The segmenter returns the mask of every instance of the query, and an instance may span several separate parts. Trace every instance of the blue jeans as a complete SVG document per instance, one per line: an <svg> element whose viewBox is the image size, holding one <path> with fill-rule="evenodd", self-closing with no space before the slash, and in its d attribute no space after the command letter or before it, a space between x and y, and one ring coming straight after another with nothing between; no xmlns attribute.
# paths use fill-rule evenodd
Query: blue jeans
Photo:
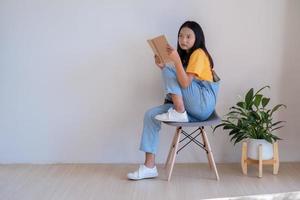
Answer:
<svg viewBox="0 0 300 200"><path fill-rule="evenodd" d="M192 122L205 120L211 115L215 108L217 95L219 87L219 82L214 82L202 81L194 78L191 83L187 88L181 88L181 87L177 79L176 72L175 68L171 66L165 66L162 70L162 74L166 96L170 99L171 98L170 94L174 94L182 96L185 108L187 112L190 121ZM144 116L144 123L141 141L140 144L140 150L146 152L156 154L158 144L159 140L159 132L161 128L161 122L155 119L155 115L161 114L167 112L169 108L173 107L173 104L165 104L152 108L147 111Z"/></svg>

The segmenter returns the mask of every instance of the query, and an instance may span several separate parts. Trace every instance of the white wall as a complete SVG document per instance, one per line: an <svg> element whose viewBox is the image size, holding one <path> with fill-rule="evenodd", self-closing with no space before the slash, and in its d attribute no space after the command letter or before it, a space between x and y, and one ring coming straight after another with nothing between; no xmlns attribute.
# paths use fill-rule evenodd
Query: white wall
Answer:
<svg viewBox="0 0 300 200"><path fill-rule="evenodd" d="M186 20L195 20L203 26L207 41L207 46L215 61L215 68L223 78L217 108L221 116L236 102L238 96L252 87L256 89L265 85L271 85L272 89L266 92L272 99L272 104L285 103L289 108L280 113L279 118L288 121L286 127L277 133L285 140L280 143L280 155L282 161L300 161L298 143L300 139L299 106L299 69L300 1L264 0L241 1L237 0L217 1L194 0L188 1L122 1L112 0L92 1L73 1L1 0L0 6L0 163L47 163L70 162L107 163L127 163L143 161L143 153L138 150L144 111L151 107L160 104L163 99L160 71L153 65L153 55L145 40L160 34L166 34L171 44L175 47L178 28ZM233 146L226 132L220 130L209 136L217 162L238 162L240 155L240 145ZM157 161L162 163L166 156L174 129L163 126ZM178 162L207 162L204 153L198 154L197 148L192 146L181 153L178 158Z"/></svg>

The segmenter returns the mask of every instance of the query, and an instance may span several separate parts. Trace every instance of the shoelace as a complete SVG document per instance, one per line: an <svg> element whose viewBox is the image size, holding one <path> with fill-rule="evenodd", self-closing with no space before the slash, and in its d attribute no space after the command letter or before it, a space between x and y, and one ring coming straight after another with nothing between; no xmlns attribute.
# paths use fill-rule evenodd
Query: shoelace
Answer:
<svg viewBox="0 0 300 200"><path fill-rule="evenodd" d="M175 119L177 115L178 117L178 112L174 109L172 109L169 113L169 119L173 120L174 118L175 116Z"/></svg>
<svg viewBox="0 0 300 200"><path fill-rule="evenodd" d="M171 119L171 113L175 112L174 111L174 109L170 108L168 111L168 119Z"/></svg>

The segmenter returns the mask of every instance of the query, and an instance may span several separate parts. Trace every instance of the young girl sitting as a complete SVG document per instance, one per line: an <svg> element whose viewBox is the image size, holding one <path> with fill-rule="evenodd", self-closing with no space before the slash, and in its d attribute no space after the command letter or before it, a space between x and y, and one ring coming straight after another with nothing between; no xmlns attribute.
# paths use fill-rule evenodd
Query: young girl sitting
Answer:
<svg viewBox="0 0 300 200"><path fill-rule="evenodd" d="M170 46L166 47L170 58L175 65L163 65L157 56L155 56L155 64L162 70L162 74L166 96L165 104L150 109L145 113L144 120L144 124L140 146L140 150L145 152L145 163L140 166L138 170L132 173L128 173L128 179L137 180L148 178L153 178L159 176L155 164L155 156L157 149L159 137L159 132L161 128L161 121L184 122L202 121L207 119L211 115L215 108L217 95L219 86L219 82L214 82L213 79L212 69L214 65L211 57L206 48L204 35L200 25L192 21L187 21L179 28L178 37L177 51Z"/></svg>

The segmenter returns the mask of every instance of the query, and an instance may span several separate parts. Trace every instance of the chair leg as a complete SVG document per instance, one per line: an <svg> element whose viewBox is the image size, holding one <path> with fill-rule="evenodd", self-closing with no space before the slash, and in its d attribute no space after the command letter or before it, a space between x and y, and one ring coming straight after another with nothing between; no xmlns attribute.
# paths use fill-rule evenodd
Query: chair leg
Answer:
<svg viewBox="0 0 300 200"><path fill-rule="evenodd" d="M205 143L207 146L207 148L206 148L208 152L208 159L212 166L216 176L216 179L219 180L219 176L218 173L214 159L213 154L211 150L210 144L208 140L207 136L204 130L205 129L202 129L202 133Z"/></svg>
<svg viewBox="0 0 300 200"><path fill-rule="evenodd" d="M205 148L206 149L207 149L207 145L203 132L204 132L204 128L200 128L201 137L202 137L203 144ZM208 150L206 156L207 154L207 157L210 170L211 168L212 170L212 163L208 153Z"/></svg>
<svg viewBox="0 0 300 200"><path fill-rule="evenodd" d="M165 168L167 168L169 164L172 152L174 149L177 137L178 127L176 130L171 144L170 147L167 159L165 163L164 169Z"/></svg>
<svg viewBox="0 0 300 200"><path fill-rule="evenodd" d="M174 165L176 157L177 151L179 144L181 131L181 127L179 127L179 129L178 127L174 137L174 141L175 141L173 149L169 159L171 159L171 162L168 174L168 181L170 181Z"/></svg>

